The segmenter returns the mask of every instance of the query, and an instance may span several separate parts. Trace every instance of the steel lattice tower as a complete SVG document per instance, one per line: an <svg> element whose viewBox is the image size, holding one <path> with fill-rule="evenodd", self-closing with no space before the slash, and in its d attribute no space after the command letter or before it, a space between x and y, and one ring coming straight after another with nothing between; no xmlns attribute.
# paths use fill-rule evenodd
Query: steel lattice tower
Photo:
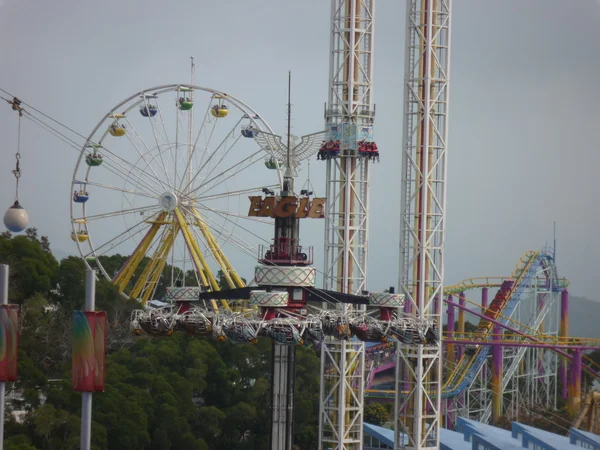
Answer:
<svg viewBox="0 0 600 450"><path fill-rule="evenodd" d="M369 180L371 158L361 151L361 142L373 142L374 109L372 99L374 10L375 0L331 0L331 27L329 93L325 116L330 141L340 141L338 154L326 160L326 205L325 264L324 288L358 295L366 289L367 271ZM322 344L321 365L320 424L319 449L354 450L361 449L363 436L364 342L327 340Z"/></svg>
<svg viewBox="0 0 600 450"><path fill-rule="evenodd" d="M444 273L443 260L445 233L446 176L450 38L451 0L407 0L404 106L403 163L401 194L400 290L406 295L407 309L418 318L435 320L440 330L442 326L440 308L435 309L435 302L442 298ZM428 449L439 449L441 374L441 342L434 346L399 346L396 363L395 448Z"/></svg>

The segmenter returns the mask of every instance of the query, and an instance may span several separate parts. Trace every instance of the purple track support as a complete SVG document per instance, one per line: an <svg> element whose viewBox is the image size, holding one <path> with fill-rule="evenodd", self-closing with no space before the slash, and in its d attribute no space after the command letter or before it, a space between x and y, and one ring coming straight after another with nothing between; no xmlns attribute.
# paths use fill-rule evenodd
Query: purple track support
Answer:
<svg viewBox="0 0 600 450"><path fill-rule="evenodd" d="M489 295L489 288L485 287L483 289L482 287L481 298L481 302L482 306L481 311L482 314L485 314L485 312L488 308L489 302L488 293ZM482 366L482 375L484 379L486 379L487 373L487 365Z"/></svg>
<svg viewBox="0 0 600 450"><path fill-rule="evenodd" d="M492 424L497 424L502 414L502 346L498 345L494 345L492 348ZM496 343L501 343L502 339L502 331L503 331L499 325L494 326L492 340Z"/></svg>
<svg viewBox="0 0 600 450"><path fill-rule="evenodd" d="M453 334L455 330L455 311L453 302L453 298L450 294L448 297L447 314L447 326L448 336L452 338L454 337ZM446 348L446 358L452 365L455 361L454 356L454 345L448 345Z"/></svg>
<svg viewBox="0 0 600 450"><path fill-rule="evenodd" d="M484 311L487 310L488 306L488 294L489 288L485 287L483 288L482 289L482 294L481 292L482 297L481 301L482 307L482 314L486 312Z"/></svg>
<svg viewBox="0 0 600 450"><path fill-rule="evenodd" d="M570 381L568 401L568 408L571 414L576 414L579 410L581 399L581 381L582 359L582 349L576 349L573 353L573 358L571 363L569 381Z"/></svg>
<svg viewBox="0 0 600 450"><path fill-rule="evenodd" d="M460 292L459 297L459 305L463 307L459 309L458 316L458 330L457 330L461 337L465 337L465 311L464 309L466 305L466 298L464 292ZM458 360L460 361L464 353L464 345L458 345Z"/></svg>
<svg viewBox="0 0 600 450"><path fill-rule="evenodd" d="M560 329L559 334L561 338L567 337L569 333L568 328L568 312L569 294L566 289L561 292L560 313ZM568 365L568 361L564 359L560 360L559 378L562 388L562 398L567 400L568 393L567 370Z"/></svg>

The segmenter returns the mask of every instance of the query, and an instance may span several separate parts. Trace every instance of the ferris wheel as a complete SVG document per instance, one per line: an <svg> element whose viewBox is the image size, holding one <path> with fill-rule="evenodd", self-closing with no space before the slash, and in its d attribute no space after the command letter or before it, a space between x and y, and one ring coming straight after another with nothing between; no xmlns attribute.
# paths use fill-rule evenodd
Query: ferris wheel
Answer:
<svg viewBox="0 0 600 450"><path fill-rule="evenodd" d="M82 148L74 171L71 188L71 236L87 266L96 269L116 286L122 295L145 302L160 296L166 286L195 286L207 291L218 290L217 275L219 269L230 288L242 287L244 283L225 254L225 246L229 255L244 252L256 257L256 247L268 241L271 228L257 223L269 219L248 217L248 197L281 187L282 165L268 148L260 148L254 139L259 132L273 132L266 122L247 104L226 93L198 86L177 84L160 86L139 92L116 105L100 120Z"/></svg>

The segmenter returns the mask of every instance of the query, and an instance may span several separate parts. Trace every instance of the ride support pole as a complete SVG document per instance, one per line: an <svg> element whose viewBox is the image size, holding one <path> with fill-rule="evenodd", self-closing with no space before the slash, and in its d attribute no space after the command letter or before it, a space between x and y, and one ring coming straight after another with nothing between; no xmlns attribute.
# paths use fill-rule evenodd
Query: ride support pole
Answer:
<svg viewBox="0 0 600 450"><path fill-rule="evenodd" d="M0 305L4 305L8 304L9 271L9 266L4 264L0 265ZM0 450L4 449L3 448L4 436L4 424L5 402L5 382L0 382Z"/></svg>
<svg viewBox="0 0 600 450"><path fill-rule="evenodd" d="M502 414L502 352L502 346L498 345L492 346L492 423L493 425L497 424ZM500 342L502 339L502 328L498 325L496 325L493 330L492 340Z"/></svg>
<svg viewBox="0 0 600 450"><path fill-rule="evenodd" d="M458 314L458 329L457 331L462 338L466 337L465 336L465 312L463 308L460 308ZM459 305L463 307L466 305L466 298L464 292L460 292L459 297ZM458 349L458 360L460 360L464 353L464 346L459 344Z"/></svg>
<svg viewBox="0 0 600 450"><path fill-rule="evenodd" d="M488 294L489 288L485 287L483 289L482 287L481 298L482 309L481 313L484 314L488 307Z"/></svg>
<svg viewBox="0 0 600 450"><path fill-rule="evenodd" d="M572 415L576 415L579 411L581 400L581 385L582 363L582 348L576 348L573 353L573 357L571 364L569 377L570 385L569 390L568 405L569 413Z"/></svg>
<svg viewBox="0 0 600 450"><path fill-rule="evenodd" d="M82 403L81 424L80 447L81 450L90 450L91 444L91 430L92 408L92 392L82 392ZM93 312L95 309L95 281L96 283L95 270L86 270L85 281L85 306L84 310L87 312Z"/></svg>
<svg viewBox="0 0 600 450"><path fill-rule="evenodd" d="M568 312L569 294L566 289L561 292L560 311L560 327L559 334L561 338L567 338L569 333L568 320ZM568 362L566 359L562 358L560 362L559 377L562 388L561 394L563 399L567 399L568 393L568 382L567 378Z"/></svg>
<svg viewBox="0 0 600 450"><path fill-rule="evenodd" d="M481 303L482 307L481 310L481 314L485 314L488 308L489 300L488 294L489 292L489 288L487 287L483 287L481 293ZM487 381L487 375L488 377L487 369L487 365L482 366L482 379Z"/></svg>
<svg viewBox="0 0 600 450"><path fill-rule="evenodd" d="M447 328L448 336L449 340L454 338L453 334L455 330L455 313L453 304L453 299L452 295L448 295L447 318ZM455 360L454 355L454 345L449 343L446 347L446 358L449 363L449 369L451 372L453 364Z"/></svg>

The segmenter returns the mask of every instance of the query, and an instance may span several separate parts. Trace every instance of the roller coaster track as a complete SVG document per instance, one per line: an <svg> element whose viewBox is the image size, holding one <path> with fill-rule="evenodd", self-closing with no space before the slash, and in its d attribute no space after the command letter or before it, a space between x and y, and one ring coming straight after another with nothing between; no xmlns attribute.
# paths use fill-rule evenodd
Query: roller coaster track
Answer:
<svg viewBox="0 0 600 450"><path fill-rule="evenodd" d="M548 252L527 251L522 257L509 278L513 283L508 295L496 302L496 309L490 314L490 307L486 313L492 320L509 328L509 322L516 322L511 318L525 290L536 285L558 293L568 286L568 280L558 278L552 255ZM466 391L486 363L491 346L478 346L472 354L465 353L454 366L448 369L449 373L442 390L442 398L454 398ZM516 331L515 335L523 340L527 339L543 343L553 343L558 346L576 344L577 339L567 339L562 342L554 336L545 335L538 332L552 305L546 301L530 323L518 325L523 331ZM503 286L507 279L500 277L483 277L466 279L443 290L446 295L458 294L468 290ZM527 348L519 347L507 363L503 378L503 390L508 386L522 361ZM491 321L481 318L476 333L478 342L488 342L492 335L493 325ZM396 395L394 391L367 389L365 393L367 397L382 398L392 398ZM600 367L585 357L586 362L582 368L597 378L600 378ZM371 378L378 372L390 368L388 363L372 368ZM558 349L553 349L562 357L571 359L570 355ZM484 419L491 414L491 405L488 405L484 413ZM538 277L540 273L545 273L544 279L540 281ZM510 345L511 341L507 339L506 346Z"/></svg>

